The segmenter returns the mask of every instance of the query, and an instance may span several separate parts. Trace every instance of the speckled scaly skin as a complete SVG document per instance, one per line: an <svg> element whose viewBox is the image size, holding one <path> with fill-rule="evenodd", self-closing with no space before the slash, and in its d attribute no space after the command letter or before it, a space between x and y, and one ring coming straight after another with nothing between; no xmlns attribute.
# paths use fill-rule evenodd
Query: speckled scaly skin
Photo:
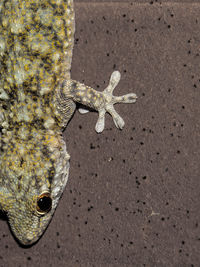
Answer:
<svg viewBox="0 0 200 267"><path fill-rule="evenodd" d="M37 241L43 233L51 219L67 181L69 169L69 155L66 150L66 146L62 136L62 131L71 117L76 108L75 101L99 111L99 118L95 128L98 133L104 130L104 119L106 111L111 114L117 127L121 128L125 125L123 120L114 110L113 105L118 102L131 103L136 102L136 94L130 94L116 98L111 93L121 78L119 72L113 73L108 87L101 93L70 78L70 71L72 55L74 30L74 13L72 0L25 0L1 0L0 5L0 208L7 213L9 223L14 234L21 244L30 245ZM81 109L83 114L86 110Z"/></svg>

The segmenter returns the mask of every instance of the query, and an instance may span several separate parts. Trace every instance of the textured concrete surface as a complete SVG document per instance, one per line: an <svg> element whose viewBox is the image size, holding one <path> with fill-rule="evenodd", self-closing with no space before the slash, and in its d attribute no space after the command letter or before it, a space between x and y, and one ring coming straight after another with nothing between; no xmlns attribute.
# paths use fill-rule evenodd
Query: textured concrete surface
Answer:
<svg viewBox="0 0 200 267"><path fill-rule="evenodd" d="M136 266L200 266L200 181L199 177L200 171L200 104L200 3L196 1L91 1L87 2L78 0L76 4L76 33L72 72L72 77L102 91L107 85L110 75L115 68L121 71L122 79L116 90L116 95L134 91L139 96L135 105L119 105L115 107L125 120L126 124L124 131L116 130L109 114L106 118L106 130L99 136L94 130L97 117L96 113L81 115L77 112L64 133L71 158L71 165L69 182L51 223L41 240L31 248L25 249L19 246L13 238L5 220L0 220L0 266Z"/></svg>

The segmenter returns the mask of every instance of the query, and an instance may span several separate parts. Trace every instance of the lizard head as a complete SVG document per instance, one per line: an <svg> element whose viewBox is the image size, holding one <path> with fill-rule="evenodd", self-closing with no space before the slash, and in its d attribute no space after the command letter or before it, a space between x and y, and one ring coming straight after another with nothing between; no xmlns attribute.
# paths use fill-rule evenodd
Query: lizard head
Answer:
<svg viewBox="0 0 200 267"><path fill-rule="evenodd" d="M22 245L30 245L36 242L44 232L49 223L56 208L60 197L65 187L67 181L69 168L69 156L66 151L66 146L60 135L45 134L29 141L16 140L12 137L12 141L8 144L1 157L0 176L2 178L2 185L0 182L0 208L6 212L10 226L14 235Z"/></svg>
<svg viewBox="0 0 200 267"><path fill-rule="evenodd" d="M38 196L30 193L30 192L25 196L20 199L19 198L12 203L7 211L10 226L14 235L22 245L30 245L34 243L38 240L45 230L49 223L51 219L53 211L52 206L53 202L52 198L51 193L46 191L42 193L42 194Z"/></svg>

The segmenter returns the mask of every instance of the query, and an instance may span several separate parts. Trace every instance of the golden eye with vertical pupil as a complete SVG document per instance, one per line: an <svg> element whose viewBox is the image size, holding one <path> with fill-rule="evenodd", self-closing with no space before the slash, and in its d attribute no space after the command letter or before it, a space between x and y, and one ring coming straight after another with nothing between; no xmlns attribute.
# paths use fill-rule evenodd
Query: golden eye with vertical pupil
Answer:
<svg viewBox="0 0 200 267"><path fill-rule="evenodd" d="M42 193L37 199L37 205L36 207L38 214L42 214L41 215L46 213L50 211L52 207L52 199L50 195L50 193L46 192Z"/></svg>

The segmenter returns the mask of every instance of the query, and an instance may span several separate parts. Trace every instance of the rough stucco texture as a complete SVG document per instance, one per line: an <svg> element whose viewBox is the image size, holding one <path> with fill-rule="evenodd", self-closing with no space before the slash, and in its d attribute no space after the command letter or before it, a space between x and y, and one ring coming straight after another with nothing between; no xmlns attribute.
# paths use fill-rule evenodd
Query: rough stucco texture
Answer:
<svg viewBox="0 0 200 267"><path fill-rule="evenodd" d="M32 247L26 249L19 246L13 238L5 220L0 220L0 266L136 266L200 266L200 179L199 154L200 135L200 3L193 1L134 1L92 2L76 1L76 29L75 44L72 68L72 78L81 81L99 90L104 89L113 70L117 69L121 71L122 79L116 90L116 95L134 91L139 97L135 105L119 105L115 107L125 120L126 124L123 132L116 129L109 115L106 118L106 130L101 134L96 134L94 129L98 114L93 112L83 115L76 113L64 133L68 149L71 156L71 165L69 182L51 223L41 240Z"/></svg>

